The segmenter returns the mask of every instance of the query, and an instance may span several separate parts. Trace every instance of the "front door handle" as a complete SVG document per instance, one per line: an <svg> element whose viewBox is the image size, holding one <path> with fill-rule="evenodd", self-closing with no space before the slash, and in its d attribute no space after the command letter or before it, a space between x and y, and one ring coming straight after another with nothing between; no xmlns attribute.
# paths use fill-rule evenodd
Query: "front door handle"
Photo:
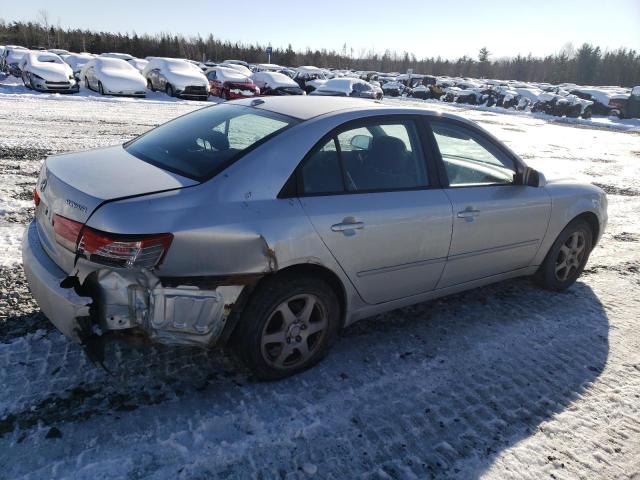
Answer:
<svg viewBox="0 0 640 480"><path fill-rule="evenodd" d="M353 217L347 217L342 220L341 224L340 222L331 226L331 230L334 232L342 232L346 235L351 235L355 234L355 230L359 230L363 229L365 225L364 222L358 221Z"/></svg>
<svg viewBox="0 0 640 480"><path fill-rule="evenodd" d="M476 216L477 217L480 213L480 211L475 209L472 207L467 207L466 209L457 213L457 217L460 218L464 219L468 222L472 222Z"/></svg>

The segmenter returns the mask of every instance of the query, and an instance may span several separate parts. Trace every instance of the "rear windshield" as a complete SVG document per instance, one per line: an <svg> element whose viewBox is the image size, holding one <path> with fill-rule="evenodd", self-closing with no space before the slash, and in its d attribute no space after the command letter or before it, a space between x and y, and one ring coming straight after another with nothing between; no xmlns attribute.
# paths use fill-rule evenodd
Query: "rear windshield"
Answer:
<svg viewBox="0 0 640 480"><path fill-rule="evenodd" d="M292 118L275 113L244 106L223 104L216 106L202 109L178 118L155 129L125 144L126 151L140 159L166 170L200 181L206 180L214 176L236 160L244 153L298 121Z"/></svg>

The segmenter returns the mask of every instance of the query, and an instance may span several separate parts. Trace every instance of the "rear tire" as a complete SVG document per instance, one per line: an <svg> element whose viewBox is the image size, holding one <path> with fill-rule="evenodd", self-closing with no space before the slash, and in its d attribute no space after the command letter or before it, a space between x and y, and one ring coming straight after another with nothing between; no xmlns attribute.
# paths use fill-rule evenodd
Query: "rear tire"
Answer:
<svg viewBox="0 0 640 480"><path fill-rule="evenodd" d="M153 85L152 81L148 79L147 82L147 88L153 92L156 92L156 90L154 86Z"/></svg>
<svg viewBox="0 0 640 480"><path fill-rule="evenodd" d="M238 325L233 334L232 345L249 369L261 380L272 380L281 379L301 372L317 364L327 353L337 334L340 322L340 306L335 291L323 280L306 276L286 274L265 280L252 295L239 320Z"/></svg>
<svg viewBox="0 0 640 480"><path fill-rule="evenodd" d="M167 95L171 97L175 97L175 91L171 84L167 84L165 90Z"/></svg>
<svg viewBox="0 0 640 480"><path fill-rule="evenodd" d="M104 89L102 84L99 80L98 85L98 91L100 95L105 95Z"/></svg>
<svg viewBox="0 0 640 480"><path fill-rule="evenodd" d="M539 269L534 276L535 281L544 288L556 291L563 291L569 288L583 272L593 246L593 232L590 225L584 220L576 219L566 226L553 244Z"/></svg>

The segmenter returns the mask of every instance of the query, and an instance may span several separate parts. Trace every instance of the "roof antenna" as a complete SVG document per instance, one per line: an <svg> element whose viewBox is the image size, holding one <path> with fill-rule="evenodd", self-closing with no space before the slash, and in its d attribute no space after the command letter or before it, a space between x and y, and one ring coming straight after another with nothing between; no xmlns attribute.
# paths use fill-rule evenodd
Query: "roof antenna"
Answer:
<svg viewBox="0 0 640 480"><path fill-rule="evenodd" d="M250 102L251 107L252 106L255 107L259 105L261 105L265 103L265 101L261 99L255 99Z"/></svg>

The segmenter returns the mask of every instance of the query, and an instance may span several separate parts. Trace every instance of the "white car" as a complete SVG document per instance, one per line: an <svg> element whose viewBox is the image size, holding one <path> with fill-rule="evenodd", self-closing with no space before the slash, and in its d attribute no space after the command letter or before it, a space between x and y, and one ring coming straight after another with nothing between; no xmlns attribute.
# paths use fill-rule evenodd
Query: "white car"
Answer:
<svg viewBox="0 0 640 480"><path fill-rule="evenodd" d="M77 93L80 87L74 77L73 70L56 54L44 51L29 51L22 58L19 64L22 79L25 86L34 90L46 92L58 92Z"/></svg>
<svg viewBox="0 0 640 480"><path fill-rule="evenodd" d="M146 79L148 87L153 91L164 91L170 96L175 96L183 98L192 98L206 100L209 94L209 82L207 78L199 68L185 60L169 58L153 57L148 57L149 63L144 69L142 73Z"/></svg>
<svg viewBox="0 0 640 480"><path fill-rule="evenodd" d="M142 72L149 62L148 60L137 58L133 58L129 60L127 60L129 64L130 64L140 72Z"/></svg>
<svg viewBox="0 0 640 480"><path fill-rule="evenodd" d="M271 71L260 71L252 74L251 78L255 84L259 87L263 95L306 95L305 91L301 89L295 81L285 74Z"/></svg>
<svg viewBox="0 0 640 480"><path fill-rule="evenodd" d="M232 63L224 63L220 65L221 67L230 68L248 77L252 76L252 71L247 67L243 65Z"/></svg>
<svg viewBox="0 0 640 480"><path fill-rule="evenodd" d="M64 60L71 68L73 72L75 78L79 81L81 77L80 76L81 71L84 66L85 65L94 58L94 55L84 52L86 53L73 53L65 56Z"/></svg>
<svg viewBox="0 0 640 480"><path fill-rule="evenodd" d="M254 64L253 66L254 72L281 72L286 69L285 68L285 67L275 64L270 64L266 63L268 64Z"/></svg>
<svg viewBox="0 0 640 480"><path fill-rule="evenodd" d="M84 66L81 72L81 76L85 86L90 89L98 92L102 95L116 95L146 97L146 81L139 71L128 62L122 59L109 57L100 56L93 59Z"/></svg>
<svg viewBox="0 0 640 480"><path fill-rule="evenodd" d="M357 78L344 77L331 79L311 92L311 95L332 96L343 96L376 99L382 99L383 95L382 89L375 87L370 83Z"/></svg>
<svg viewBox="0 0 640 480"><path fill-rule="evenodd" d="M128 61L135 59L132 55L124 53L114 52L106 52L108 53L103 53L98 56L102 57L111 58L115 58L123 60Z"/></svg>

